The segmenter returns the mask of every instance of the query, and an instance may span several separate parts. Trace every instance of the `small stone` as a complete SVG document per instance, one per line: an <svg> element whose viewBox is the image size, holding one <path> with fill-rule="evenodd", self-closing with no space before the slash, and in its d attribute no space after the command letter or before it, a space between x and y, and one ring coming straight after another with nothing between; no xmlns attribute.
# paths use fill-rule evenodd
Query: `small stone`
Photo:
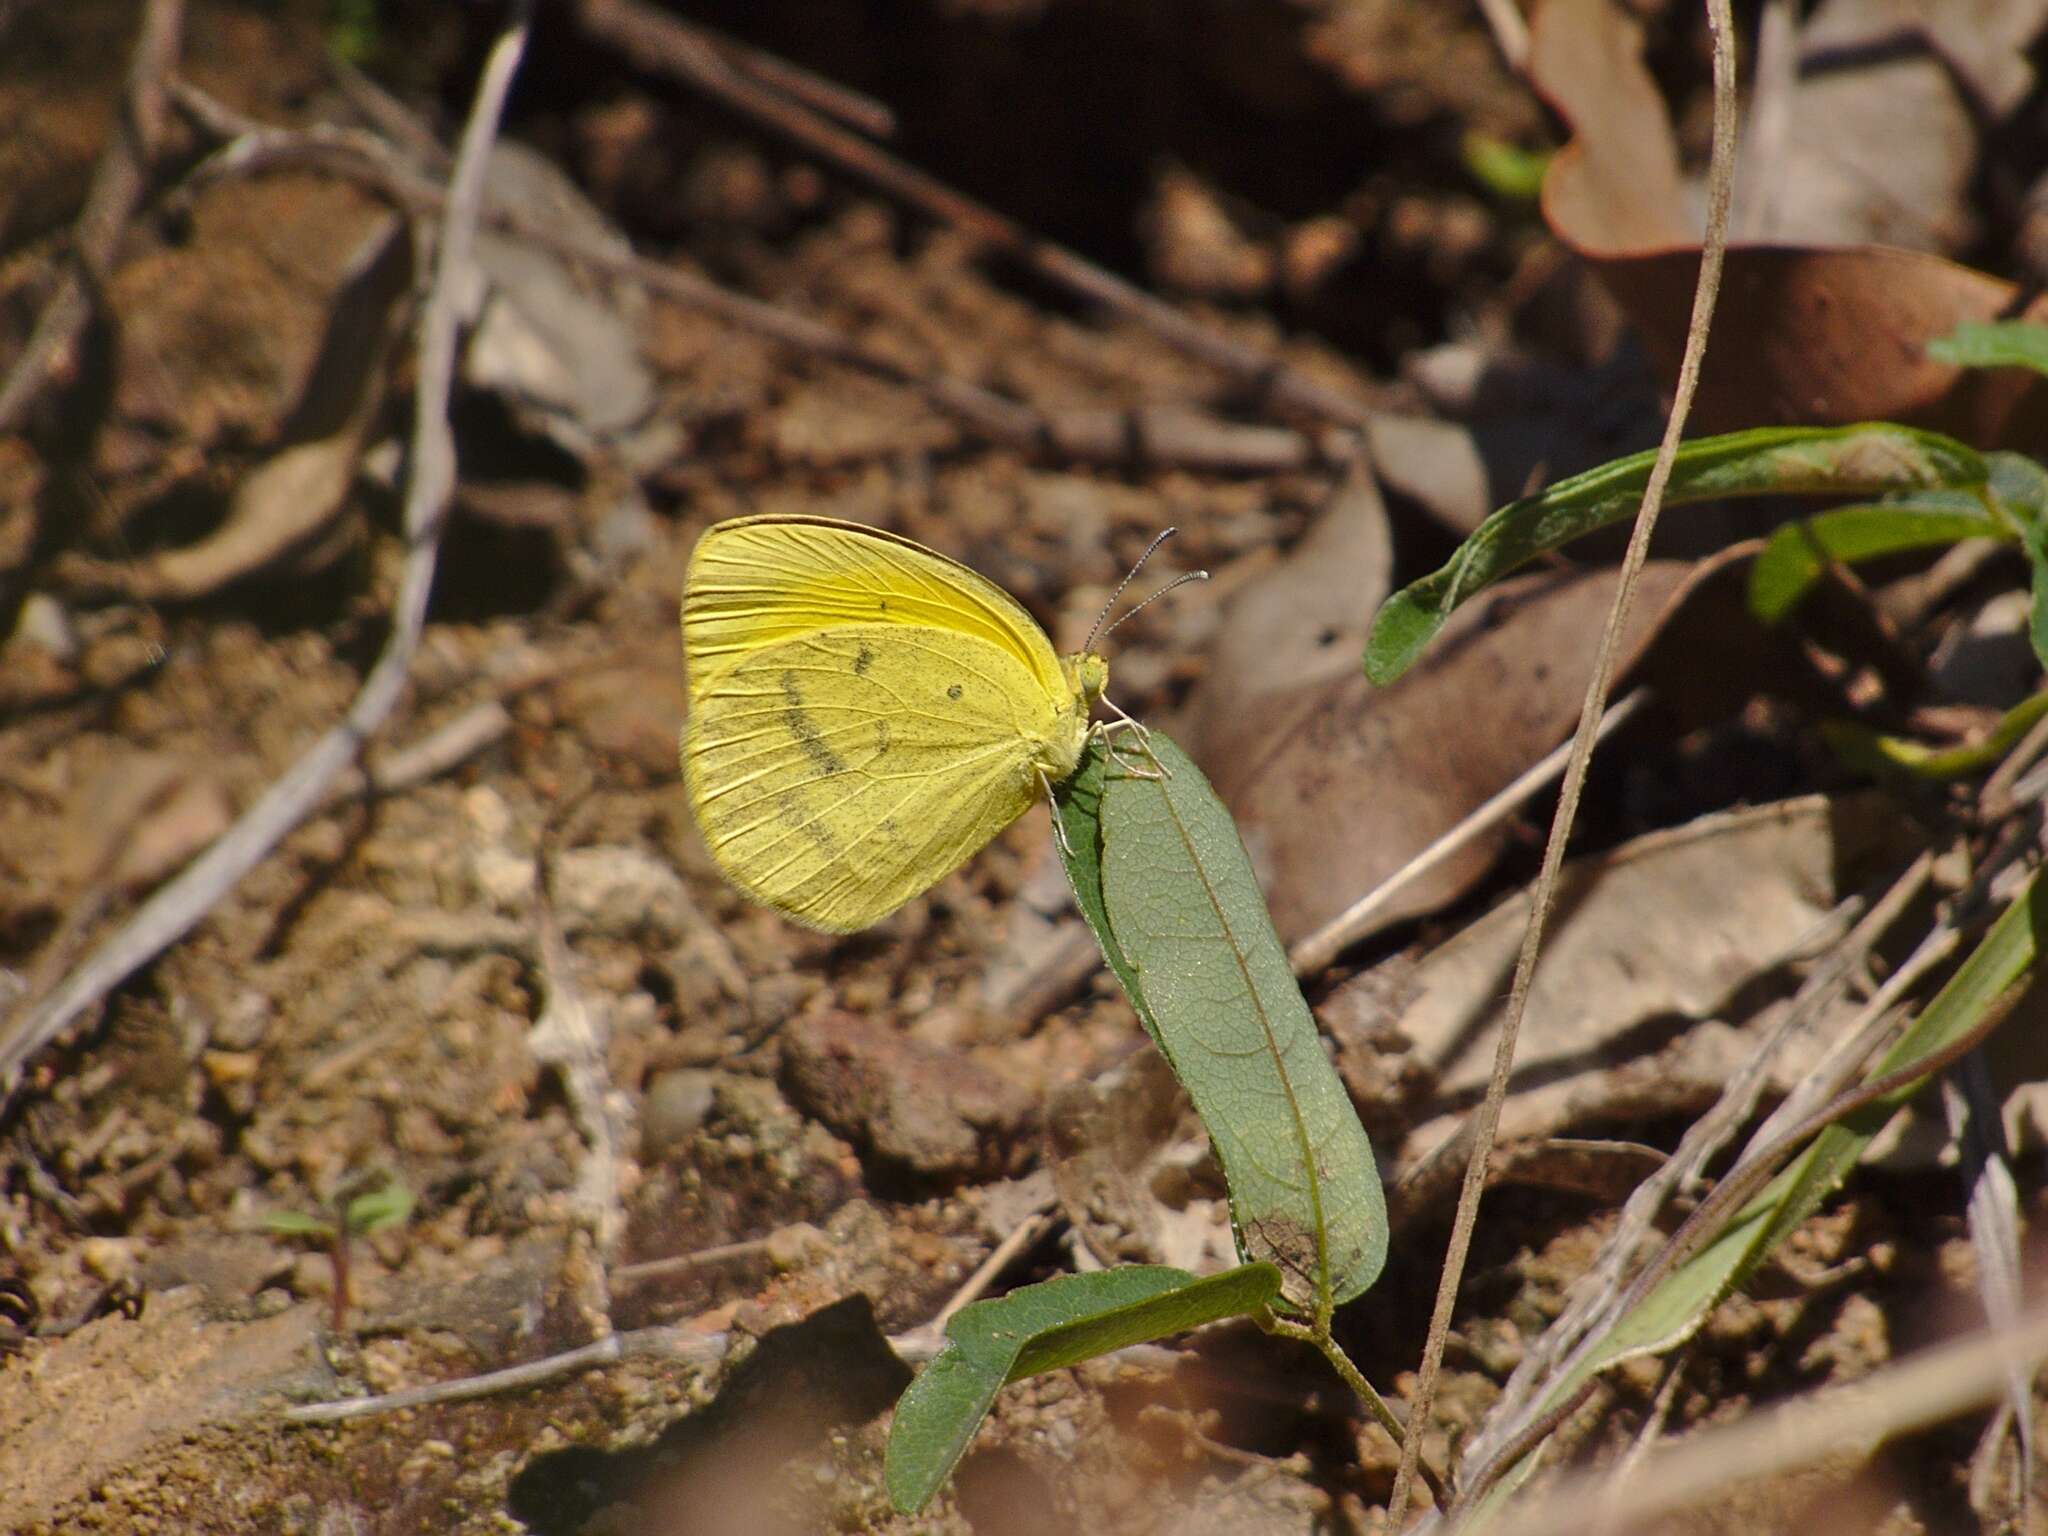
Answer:
<svg viewBox="0 0 2048 1536"><path fill-rule="evenodd" d="M644 1156L650 1161L660 1161L682 1148L706 1123L714 1103L717 1074L699 1069L676 1069L660 1073L648 1087L641 1110L641 1126Z"/></svg>
<svg viewBox="0 0 2048 1536"><path fill-rule="evenodd" d="M793 1104L898 1169L944 1182L1017 1172L1029 1158L1037 1104L1021 1087L961 1054L906 1038L892 1028L846 1013L832 1013L795 1020L783 1030L783 1081Z"/></svg>

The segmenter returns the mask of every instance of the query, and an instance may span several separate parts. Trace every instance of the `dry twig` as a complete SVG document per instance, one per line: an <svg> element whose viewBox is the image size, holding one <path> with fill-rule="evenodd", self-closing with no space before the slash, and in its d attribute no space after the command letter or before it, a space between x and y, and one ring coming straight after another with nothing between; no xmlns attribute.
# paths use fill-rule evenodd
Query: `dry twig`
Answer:
<svg viewBox="0 0 2048 1536"><path fill-rule="evenodd" d="M119 239L146 193L148 170L160 146L166 117L166 82L175 71L183 21L184 0L148 0L130 64L126 91L118 123L96 169L74 231L64 270L43 309L27 345L0 386L0 434L17 430L31 405L67 365L68 355L82 334L112 264Z"/></svg>
<svg viewBox="0 0 2048 1536"><path fill-rule="evenodd" d="M487 61L457 159L432 282L421 319L414 425L402 524L409 545L386 644L345 717L278 779L208 851L141 905L125 925L0 1039L0 1094L10 1090L27 1060L129 975L192 929L235 884L322 802L333 780L382 726L399 701L424 625L444 520L455 479L454 445L447 409L455 360L462 290L468 274L488 152L525 45L530 6L519 4Z"/></svg>

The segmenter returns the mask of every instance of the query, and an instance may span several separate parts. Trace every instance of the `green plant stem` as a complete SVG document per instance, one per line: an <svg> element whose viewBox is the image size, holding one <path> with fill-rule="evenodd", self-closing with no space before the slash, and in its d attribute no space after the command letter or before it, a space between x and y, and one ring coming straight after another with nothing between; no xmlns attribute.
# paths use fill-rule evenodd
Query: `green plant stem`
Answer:
<svg viewBox="0 0 2048 1536"><path fill-rule="evenodd" d="M1302 1324L1274 1315L1270 1310L1256 1320L1271 1335L1300 1341L1316 1349L1351 1390L1357 1395L1399 1448L1406 1446L1406 1430L1393 1409L1362 1374L1330 1333L1327 1318L1318 1326ZM1417 1457L1417 1471L1439 1509L1448 1509L1445 1493L1434 1471Z"/></svg>

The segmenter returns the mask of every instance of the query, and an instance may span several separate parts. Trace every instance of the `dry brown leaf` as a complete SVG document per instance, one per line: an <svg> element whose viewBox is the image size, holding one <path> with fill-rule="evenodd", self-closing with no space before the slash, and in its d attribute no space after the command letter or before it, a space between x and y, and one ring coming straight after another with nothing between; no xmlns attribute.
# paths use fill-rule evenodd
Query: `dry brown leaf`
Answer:
<svg viewBox="0 0 2048 1536"><path fill-rule="evenodd" d="M1816 796L1709 816L1567 866L1521 1035L1502 1136L1516 1141L1555 1136L1592 1117L1692 1112L1713 1100L1730 1071L1752 1051L1773 997L1765 983L1796 958L1859 872L1872 870L1911 836L1889 804L1874 797L1840 801ZM1479 1100L1491 1069L1499 1017L1528 916L1526 891L1503 903L1427 956L1408 975L1397 1022L1419 1062L1436 1074L1440 1115L1409 1132L1400 1162L1410 1166L1455 1130L1464 1110ZM1371 1028L1386 1008L1384 992L1360 979L1339 989L1320 1010L1334 1031ZM1826 1042L1823 1031L1811 1031L1781 1056L1774 1081L1787 1086Z"/></svg>
<svg viewBox="0 0 2048 1536"><path fill-rule="evenodd" d="M1390 688L1375 690L1353 663L1344 674L1271 699L1233 734L1203 737L1198 759L1238 821L1283 940L1297 939L1344 910L1566 737L1582 704L1591 655L1613 598L1613 573L1541 574L1509 581L1461 609L1420 664ZM1475 841L1388 907L1383 927L1433 909L1465 891L1491 866L1505 832ZM1645 568L1623 654L1625 662L1639 655L1692 573L1684 563L1654 562Z"/></svg>
<svg viewBox="0 0 2048 1536"><path fill-rule="evenodd" d="M1314 524L1286 559L1233 594L1209 651L1208 665L1189 708L1189 751L1200 760L1225 756L1251 741L1282 734L1293 727L1296 714L1333 680L1356 673L1373 612L1391 589L1392 547L1385 508L1370 469L1355 463Z"/></svg>
<svg viewBox="0 0 2048 1536"><path fill-rule="evenodd" d="M1828 247L1751 245L1731 248L1693 419L1700 432L1718 432L1765 424L1838 423L1884 418L1950 431L1986 444L2035 440L2048 420L2048 390L2021 373L1960 370L1926 358L1923 345L1962 322L1991 320L2009 311L2017 296L2013 286L1928 253L1873 245ZM1667 111L1641 59L1639 27L1609 0L1546 0L1532 24L1531 79L1574 128L1574 138L1554 159L1543 188L1543 210L1552 230L1590 262L1638 327L1668 380L1676 374L1697 275L1698 244Z"/></svg>

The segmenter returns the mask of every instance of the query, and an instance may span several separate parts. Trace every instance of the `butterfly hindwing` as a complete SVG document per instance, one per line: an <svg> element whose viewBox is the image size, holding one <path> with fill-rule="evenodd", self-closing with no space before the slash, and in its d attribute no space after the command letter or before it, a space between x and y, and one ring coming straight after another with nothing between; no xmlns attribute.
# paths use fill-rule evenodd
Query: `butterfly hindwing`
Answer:
<svg viewBox="0 0 2048 1536"><path fill-rule="evenodd" d="M1030 766L1048 722L1018 717L1021 670L1009 652L983 641L904 626L845 626L753 650L694 690L684 764L689 794L709 847L729 876L754 898L818 927L844 932L866 926L928 888L1024 812L1037 792Z"/></svg>

